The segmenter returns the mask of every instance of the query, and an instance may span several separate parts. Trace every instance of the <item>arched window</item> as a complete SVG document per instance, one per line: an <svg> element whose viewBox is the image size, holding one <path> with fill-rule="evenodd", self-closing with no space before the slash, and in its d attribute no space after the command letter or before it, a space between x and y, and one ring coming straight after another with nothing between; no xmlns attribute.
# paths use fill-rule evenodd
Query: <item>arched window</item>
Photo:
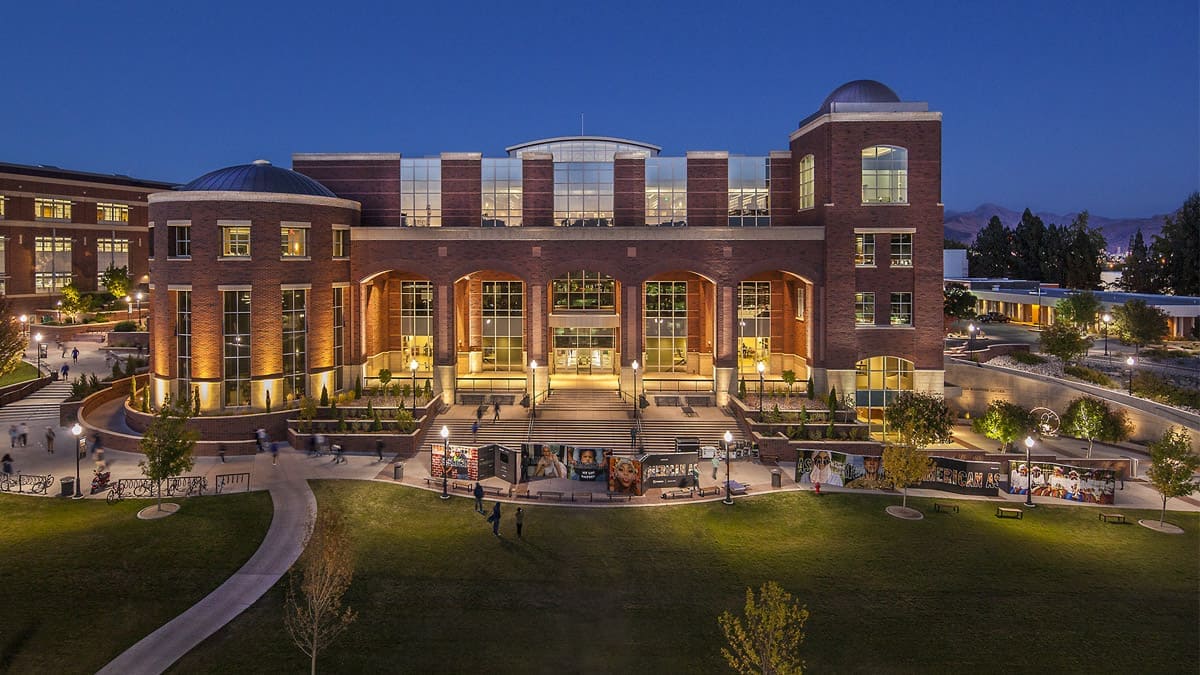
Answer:
<svg viewBox="0 0 1200 675"><path fill-rule="evenodd" d="M797 206L798 210L803 210L813 208L815 204L815 160L814 155L808 154L801 158L799 164L799 187L798 202Z"/></svg>
<svg viewBox="0 0 1200 675"><path fill-rule="evenodd" d="M907 186L908 163L907 150L901 147L885 145L867 147L862 150L862 203L867 204L892 203L907 203Z"/></svg>
<svg viewBox="0 0 1200 675"><path fill-rule="evenodd" d="M856 409L859 419L868 423L872 433L886 435L887 430L884 425L884 410L899 391L912 391L914 387L913 362L898 357L886 356L878 356L859 361L856 365L856 390L855 395Z"/></svg>

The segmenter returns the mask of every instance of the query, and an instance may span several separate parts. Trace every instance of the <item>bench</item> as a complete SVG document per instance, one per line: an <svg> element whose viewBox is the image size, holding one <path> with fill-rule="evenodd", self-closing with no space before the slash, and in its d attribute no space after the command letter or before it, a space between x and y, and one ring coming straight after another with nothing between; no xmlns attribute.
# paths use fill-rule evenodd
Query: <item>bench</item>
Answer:
<svg viewBox="0 0 1200 675"><path fill-rule="evenodd" d="M481 486L485 494L497 497L502 497L511 496L511 490L506 491L502 488L487 486Z"/></svg>
<svg viewBox="0 0 1200 675"><path fill-rule="evenodd" d="M959 513L959 507L957 504L937 502L934 502L933 507L935 512L950 512Z"/></svg>
<svg viewBox="0 0 1200 675"><path fill-rule="evenodd" d="M676 490L663 491L661 497L664 499L672 499L684 497L693 497L693 492L689 489L674 489Z"/></svg>
<svg viewBox="0 0 1200 675"><path fill-rule="evenodd" d="M538 491L537 496L540 499L553 497L557 501L561 501L564 493L560 491Z"/></svg>
<svg viewBox="0 0 1200 675"><path fill-rule="evenodd" d="M699 488L697 492L700 497L713 496L719 496L722 492L722 488L719 486L712 486Z"/></svg>
<svg viewBox="0 0 1200 675"><path fill-rule="evenodd" d="M741 483L735 480L731 480L728 482L731 495L744 495L750 487L750 485Z"/></svg>
<svg viewBox="0 0 1200 675"><path fill-rule="evenodd" d="M620 493L604 493L592 492L590 495L590 501L594 502L599 501L615 502L616 501L625 501L627 502L631 500L631 495Z"/></svg>
<svg viewBox="0 0 1200 675"><path fill-rule="evenodd" d="M691 406L681 406L681 410L684 415L690 417L698 416L696 412Z"/></svg>
<svg viewBox="0 0 1200 675"><path fill-rule="evenodd" d="M537 496L530 493L527 488L523 491L515 491L513 495L516 499L537 499Z"/></svg>
<svg viewBox="0 0 1200 675"><path fill-rule="evenodd" d="M1118 513L1105 513L1101 512L1099 515L1099 520L1108 523L1119 523L1123 524L1127 522L1124 514Z"/></svg>
<svg viewBox="0 0 1200 675"><path fill-rule="evenodd" d="M451 485L452 489L457 490L469 493L473 493L473 485L470 483L464 483L457 481L452 481Z"/></svg>
<svg viewBox="0 0 1200 675"><path fill-rule="evenodd" d="M427 477L424 479L426 486L436 487L440 488L443 479L439 478Z"/></svg>
<svg viewBox="0 0 1200 675"><path fill-rule="evenodd" d="M1019 519L1023 519L1023 510L1016 508L997 507L996 516L997 518L1012 517Z"/></svg>

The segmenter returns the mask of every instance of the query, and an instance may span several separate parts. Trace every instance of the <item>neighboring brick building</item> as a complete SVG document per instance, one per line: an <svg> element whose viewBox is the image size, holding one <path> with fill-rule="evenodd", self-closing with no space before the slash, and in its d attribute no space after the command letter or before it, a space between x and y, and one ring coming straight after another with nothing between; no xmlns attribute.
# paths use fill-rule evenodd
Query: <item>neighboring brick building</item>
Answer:
<svg viewBox="0 0 1200 675"><path fill-rule="evenodd" d="M62 287L73 280L82 291L102 290L97 279L109 266L127 266L136 286L148 283L147 195L174 187L169 183L61 169L54 167L0 163L0 294L9 298L14 312L28 315L42 309L44 317L54 310Z"/></svg>
<svg viewBox="0 0 1200 675"><path fill-rule="evenodd" d="M200 388L203 407L263 407L271 391L275 401L352 386L356 375L371 379L382 367L405 379L413 360L449 402L463 378L528 378L542 392L555 372L589 376L629 393L636 379L663 388L696 389L706 380L722 404L742 376L757 384L759 361L769 378L791 369L800 381L812 376L817 390L854 394L861 417L876 420L893 391L942 389L941 116L922 103L905 103L880 82L854 81L837 89L790 137L790 149L752 158L704 150L663 158L655 145L598 136L558 138L511 146L503 159L463 152L419 159L393 154L296 154L292 172L261 163L218 170L178 190L149 198L157 257L152 261L156 395Z"/></svg>

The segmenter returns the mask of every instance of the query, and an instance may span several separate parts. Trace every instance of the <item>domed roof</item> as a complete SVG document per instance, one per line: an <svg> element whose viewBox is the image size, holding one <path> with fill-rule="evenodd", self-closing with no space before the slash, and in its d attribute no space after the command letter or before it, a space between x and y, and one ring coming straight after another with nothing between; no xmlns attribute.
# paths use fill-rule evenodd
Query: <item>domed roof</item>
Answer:
<svg viewBox="0 0 1200 675"><path fill-rule="evenodd" d="M823 101L821 108L821 112L830 112L833 103L893 103L900 102L900 97L889 87L875 80L854 80L838 87Z"/></svg>
<svg viewBox="0 0 1200 675"><path fill-rule="evenodd" d="M178 189L182 191L226 191L279 193L326 197L337 197L332 191L313 179L296 172L271 165L269 161L259 159L250 164L227 167L210 172L199 177Z"/></svg>

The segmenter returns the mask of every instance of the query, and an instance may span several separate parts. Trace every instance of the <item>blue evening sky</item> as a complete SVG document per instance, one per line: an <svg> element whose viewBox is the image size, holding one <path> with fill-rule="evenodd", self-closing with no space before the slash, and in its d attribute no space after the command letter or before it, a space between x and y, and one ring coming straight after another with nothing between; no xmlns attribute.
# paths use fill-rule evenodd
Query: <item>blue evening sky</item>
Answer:
<svg viewBox="0 0 1200 675"><path fill-rule="evenodd" d="M581 111L587 134L627 137L663 146L665 156L710 148L751 155L788 147L788 135L838 84L858 78L879 79L908 100L927 101L943 118L943 199L949 209L968 209L984 202L1063 213L1082 209L1113 218L1173 212L1200 183L1200 12L1196 0L993 2L718 2L469 2L257 2L65 2L41 0L9 3L4 12L0 160L184 182L211 169L264 157L287 167L293 152L401 152L410 157L465 150L501 157L506 144L579 132Z"/></svg>

